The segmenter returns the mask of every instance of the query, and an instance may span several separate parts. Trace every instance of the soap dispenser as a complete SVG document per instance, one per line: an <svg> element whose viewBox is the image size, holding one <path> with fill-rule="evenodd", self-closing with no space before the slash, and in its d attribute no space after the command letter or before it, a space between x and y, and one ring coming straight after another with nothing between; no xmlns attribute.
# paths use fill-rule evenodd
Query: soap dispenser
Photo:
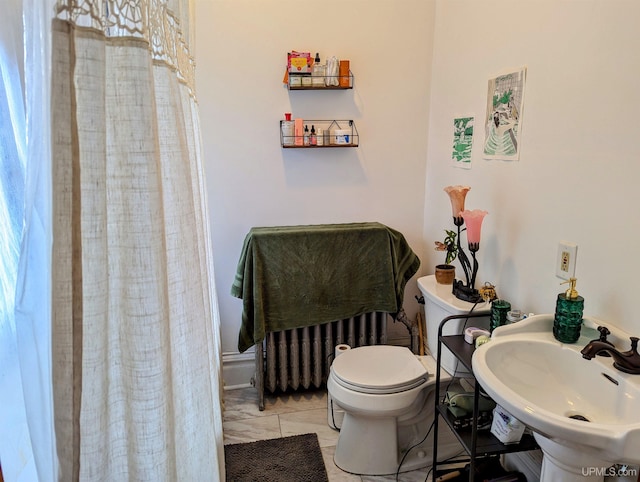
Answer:
<svg viewBox="0 0 640 482"><path fill-rule="evenodd" d="M579 339L583 318L584 302L584 298L578 295L576 288L577 278L572 278L560 284L570 283L570 287L566 292L558 294L557 298L553 329L554 338L563 343L574 343Z"/></svg>

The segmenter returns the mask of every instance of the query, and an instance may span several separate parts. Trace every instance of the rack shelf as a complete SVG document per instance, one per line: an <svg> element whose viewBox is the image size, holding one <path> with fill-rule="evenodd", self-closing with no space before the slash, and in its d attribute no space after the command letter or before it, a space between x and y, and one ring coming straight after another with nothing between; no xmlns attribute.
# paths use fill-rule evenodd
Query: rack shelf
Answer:
<svg viewBox="0 0 640 482"><path fill-rule="evenodd" d="M442 345L446 346L467 370L472 373L472 359L475 345L466 343L462 334L442 336L443 326L452 319L480 317L487 314L470 314L456 315L445 318L440 324L438 332L438 347L436 379L436 393L434 427L434 441L437 441L438 427L438 420L440 416L454 433L464 449L469 456L470 464L469 481L475 480L475 467L477 458L481 458L495 456L500 454L532 450L539 448L532 434L524 434L520 442L512 444L502 444L489 430L477 430L477 423L479 414L478 403L480 388L479 384L475 381L474 398L474 408L471 428L461 429L455 428L454 420L449 411L447 406L440 402L440 362L442 354ZM437 463L437 444L434 444L433 463L434 474L441 475L437 467L446 463Z"/></svg>
<svg viewBox="0 0 640 482"><path fill-rule="evenodd" d="M349 70L349 76L346 78L337 77L339 82L342 80L342 85L326 85L329 81L335 78L335 76L313 76L310 74L299 75L295 74L289 74L287 86L289 90L344 90L353 89L354 81L353 73ZM322 78L322 85L315 84L314 86L313 81ZM305 86L305 82L309 82L309 84Z"/></svg>
<svg viewBox="0 0 640 482"><path fill-rule="evenodd" d="M321 129L323 133L321 145L309 143L305 145L304 135L293 136L285 136L283 132L283 126L284 120L280 120L280 143L282 148L289 149L293 148L298 149L348 148L359 146L359 136L357 128L353 120L329 120L303 119L303 125L309 127L310 130L313 125L317 134ZM336 131L343 131L341 133Z"/></svg>
<svg viewBox="0 0 640 482"><path fill-rule="evenodd" d="M488 430L481 430L477 432L475 454L476 457L485 457L504 453L531 450L537 449L538 447L532 435L528 434L524 434L519 444L503 444ZM438 411L440 415L452 429L452 430L467 452L472 445L472 432L471 428L463 429L454 429L454 420L449 411L447 405L442 404L438 406Z"/></svg>

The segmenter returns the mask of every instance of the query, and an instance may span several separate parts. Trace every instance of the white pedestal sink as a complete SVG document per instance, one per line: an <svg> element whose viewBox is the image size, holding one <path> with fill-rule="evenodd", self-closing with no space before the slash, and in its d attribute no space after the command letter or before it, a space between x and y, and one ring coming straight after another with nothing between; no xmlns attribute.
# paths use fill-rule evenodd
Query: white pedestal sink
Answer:
<svg viewBox="0 0 640 482"><path fill-rule="evenodd" d="M579 351L589 342L600 337L595 328L599 325L606 325L612 332L609 338L620 352L629 350L629 335L606 323L586 317L580 339L574 344L563 344L555 339L552 332L553 315L535 315L520 322L495 329L490 342L477 348L473 357L473 373L483 388L496 402L525 424L530 427L543 452L541 481L603 481L608 467L616 463L640 464L640 375L629 375L613 368L612 359L598 356L591 360L584 359Z"/></svg>

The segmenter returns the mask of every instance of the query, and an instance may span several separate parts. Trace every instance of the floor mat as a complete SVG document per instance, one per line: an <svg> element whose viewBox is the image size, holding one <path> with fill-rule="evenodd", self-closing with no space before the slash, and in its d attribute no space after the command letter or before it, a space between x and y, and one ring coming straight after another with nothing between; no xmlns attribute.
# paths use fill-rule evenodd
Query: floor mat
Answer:
<svg viewBox="0 0 640 482"><path fill-rule="evenodd" d="M226 481L232 482L328 482L326 470L316 433L299 435L239 444L224 445L225 457Z"/></svg>

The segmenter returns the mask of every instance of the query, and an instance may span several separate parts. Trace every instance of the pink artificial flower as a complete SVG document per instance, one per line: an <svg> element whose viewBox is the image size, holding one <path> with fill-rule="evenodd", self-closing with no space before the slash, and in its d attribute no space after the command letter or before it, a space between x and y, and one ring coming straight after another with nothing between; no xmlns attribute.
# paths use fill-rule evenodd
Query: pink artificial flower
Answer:
<svg viewBox="0 0 640 482"><path fill-rule="evenodd" d="M481 228L484 217L489 213L487 211L475 209L470 211L466 209L459 214L464 220L466 227L467 239L470 249L474 246L476 251L479 246L481 235Z"/></svg>

